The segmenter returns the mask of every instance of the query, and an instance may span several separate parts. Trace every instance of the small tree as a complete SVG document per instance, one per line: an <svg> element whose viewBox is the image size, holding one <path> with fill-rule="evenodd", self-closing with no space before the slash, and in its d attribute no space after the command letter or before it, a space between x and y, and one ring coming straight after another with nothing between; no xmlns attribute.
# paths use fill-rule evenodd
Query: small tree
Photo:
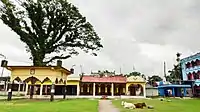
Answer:
<svg viewBox="0 0 200 112"><path fill-rule="evenodd" d="M151 86L152 85L156 82L162 81L163 80L160 76L156 75L152 75L154 76L148 77L148 82Z"/></svg>
<svg viewBox="0 0 200 112"><path fill-rule="evenodd" d="M90 53L96 56L96 53L92 52L98 50L103 47L100 42L100 38L94 30L93 26L88 22L87 22L85 17L82 16L77 8L66 0L15 0L15 2L11 2L10 0L0 0L0 18L4 24L11 28L14 32L20 36L20 40L26 44L27 51L31 53L30 59L32 59L35 66L44 66L58 59L66 59L72 56L78 54L78 47L87 53L91 52Z"/></svg>

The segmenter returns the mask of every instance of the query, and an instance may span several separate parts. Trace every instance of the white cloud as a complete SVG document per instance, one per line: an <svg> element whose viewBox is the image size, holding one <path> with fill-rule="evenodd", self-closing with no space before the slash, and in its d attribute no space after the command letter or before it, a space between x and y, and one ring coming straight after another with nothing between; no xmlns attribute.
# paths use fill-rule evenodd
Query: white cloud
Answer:
<svg viewBox="0 0 200 112"><path fill-rule="evenodd" d="M80 9L80 11L94 27L96 31L102 39L102 43L105 47L99 53L98 57L91 57L90 55L82 53L78 56L64 61L64 66L70 68L73 64L77 64L75 68L76 73L80 73L80 65L82 65L84 72L88 73L92 70L107 69L119 71L120 67L122 68L122 72L126 73L131 72L135 65L136 70L149 75L156 74L163 75L163 61L166 61L168 69L171 68L175 60L175 56L176 52L181 52L183 57L193 54L199 51L200 22L200 18L199 14L200 10L200 4L199 0L135 0L83 0L69 0ZM0 22L0 53L4 53L10 60L27 61L29 62L29 55L25 52L24 45L19 41L19 37L6 26Z"/></svg>

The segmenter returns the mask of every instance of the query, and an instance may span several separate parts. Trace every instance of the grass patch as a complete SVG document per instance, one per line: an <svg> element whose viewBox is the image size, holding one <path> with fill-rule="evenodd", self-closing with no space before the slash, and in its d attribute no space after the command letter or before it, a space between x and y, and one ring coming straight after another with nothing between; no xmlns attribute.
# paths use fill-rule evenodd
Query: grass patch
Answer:
<svg viewBox="0 0 200 112"><path fill-rule="evenodd" d="M122 100L114 100L112 101L114 105L120 109L120 112L199 112L199 108L200 100L198 99L169 99L173 102L168 102L165 100L166 101L161 101L157 99L148 100L142 99L144 100L140 99L132 99L134 100L128 99L130 100L124 100L122 101L126 101L132 103L144 102L148 105L150 105L154 106L154 109L146 109L148 108L142 109L134 109L136 110L125 109L121 106L121 102Z"/></svg>
<svg viewBox="0 0 200 112"><path fill-rule="evenodd" d="M50 100L30 100L26 99L28 100L14 100L10 102L6 101L0 101L0 108L1 106L0 112L98 112L98 100L81 99L65 100L56 100L53 102L48 101Z"/></svg>

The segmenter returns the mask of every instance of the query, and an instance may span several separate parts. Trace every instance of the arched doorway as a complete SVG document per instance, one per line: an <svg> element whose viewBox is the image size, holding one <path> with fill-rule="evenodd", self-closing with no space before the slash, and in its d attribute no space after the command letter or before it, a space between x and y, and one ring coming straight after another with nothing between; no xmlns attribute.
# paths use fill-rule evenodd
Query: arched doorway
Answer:
<svg viewBox="0 0 200 112"><path fill-rule="evenodd" d="M32 91L34 95L40 95L40 93L41 81L35 77L29 77L23 81L27 83L28 83L28 91L27 95L29 95L31 91ZM32 89L31 87L32 84Z"/></svg>
<svg viewBox="0 0 200 112"><path fill-rule="evenodd" d="M51 88L52 82L47 76L42 82L43 86L41 87L43 87L42 91L42 95L50 95Z"/></svg>
<svg viewBox="0 0 200 112"><path fill-rule="evenodd" d="M133 96L143 96L144 92L143 94L143 89L142 85L138 84L131 84L130 86L129 84L128 90L130 95Z"/></svg>
<svg viewBox="0 0 200 112"><path fill-rule="evenodd" d="M24 82L18 77L17 77L13 80L12 85L12 91L18 91L18 92L23 90L23 86L22 82Z"/></svg>

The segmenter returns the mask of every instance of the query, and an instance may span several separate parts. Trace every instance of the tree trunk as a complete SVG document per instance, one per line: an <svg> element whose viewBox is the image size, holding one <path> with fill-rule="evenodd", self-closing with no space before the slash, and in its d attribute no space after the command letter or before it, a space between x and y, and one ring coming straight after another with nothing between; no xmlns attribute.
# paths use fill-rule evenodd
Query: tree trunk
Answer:
<svg viewBox="0 0 200 112"><path fill-rule="evenodd" d="M33 66L45 66L47 65L43 62L45 57L45 56L38 55L40 56L33 56Z"/></svg>

